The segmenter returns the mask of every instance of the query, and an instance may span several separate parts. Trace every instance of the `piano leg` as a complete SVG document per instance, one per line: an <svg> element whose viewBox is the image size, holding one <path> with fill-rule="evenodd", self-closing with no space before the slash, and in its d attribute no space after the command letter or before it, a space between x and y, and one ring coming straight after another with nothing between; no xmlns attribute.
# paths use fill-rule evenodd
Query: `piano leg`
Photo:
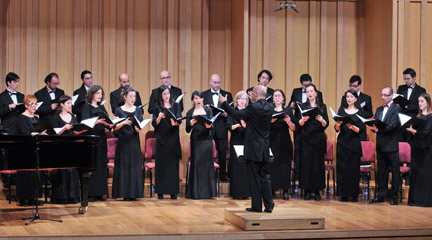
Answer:
<svg viewBox="0 0 432 240"><path fill-rule="evenodd" d="M82 187L82 200L81 205L78 210L78 211L80 214L84 214L87 210L88 206L88 198L89 192L90 178L92 174L92 172L83 172L82 175L82 183L81 181Z"/></svg>

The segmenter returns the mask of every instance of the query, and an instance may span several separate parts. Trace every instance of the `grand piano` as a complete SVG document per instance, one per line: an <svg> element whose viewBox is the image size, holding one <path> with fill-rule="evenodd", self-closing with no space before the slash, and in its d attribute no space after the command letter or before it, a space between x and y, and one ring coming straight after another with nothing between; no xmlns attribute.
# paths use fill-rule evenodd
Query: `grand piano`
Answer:
<svg viewBox="0 0 432 240"><path fill-rule="evenodd" d="M25 135L10 135L2 133L0 136L0 170L35 170L39 168L38 170L58 168L77 168L81 177L81 184L82 200L81 205L77 211L83 215L87 210L88 204L88 194L90 177L92 173L96 168L97 156L97 151L95 143L97 140L98 136L89 135L75 136L37 135L33 136Z"/></svg>

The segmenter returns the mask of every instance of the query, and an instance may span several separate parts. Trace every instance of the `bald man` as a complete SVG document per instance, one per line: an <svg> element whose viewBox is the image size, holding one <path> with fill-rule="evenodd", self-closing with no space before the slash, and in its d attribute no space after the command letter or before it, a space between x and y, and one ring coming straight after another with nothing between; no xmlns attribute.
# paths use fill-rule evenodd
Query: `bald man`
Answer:
<svg viewBox="0 0 432 240"><path fill-rule="evenodd" d="M211 132L217 148L220 168L220 181L228 181L227 167L226 164L227 160L226 156L228 141L228 130L226 126L227 124L227 115L224 111L215 121L213 124L212 132ZM231 93L223 90L220 88L222 83L219 74L213 74L209 81L211 88L203 92L204 99L203 102L204 105L212 105L220 108L222 106L219 102L219 95L227 96L228 103L231 103L233 101ZM213 111L213 115L217 115L218 111Z"/></svg>
<svg viewBox="0 0 432 240"><path fill-rule="evenodd" d="M269 138L270 132L271 122L273 111L273 105L265 100L267 92L267 90L262 84L254 87L250 95L252 104L249 104L245 109L239 110L234 110L227 101L227 97L220 94L219 99L223 109L230 115L237 119L243 119L246 123L244 146L244 157L246 164L249 186L252 198L251 208L246 208L247 211L258 212L262 212L262 204L264 201L264 212L271 213L274 207L274 203L272 199L270 174L269 167L269 157L270 142Z"/></svg>
<svg viewBox="0 0 432 240"><path fill-rule="evenodd" d="M116 109L121 106L124 105L124 101L121 97L121 92L130 87L130 79L127 73L123 73L119 75L119 79L120 87L116 90L110 93L110 101L112 113L115 114ZM141 99L138 91L135 88L136 96L136 100L134 106L138 106L142 105Z"/></svg>
<svg viewBox="0 0 432 240"><path fill-rule="evenodd" d="M169 72L165 70L164 70L160 73L160 77L161 85L164 85L170 88L171 93L171 97L175 100L182 94L182 90L181 89L171 85L171 76ZM157 102L158 92L159 87L154 89L153 89L150 97L148 111L151 114L153 114L153 110L158 107L157 106ZM182 99L179 103L181 113L183 110L183 101Z"/></svg>

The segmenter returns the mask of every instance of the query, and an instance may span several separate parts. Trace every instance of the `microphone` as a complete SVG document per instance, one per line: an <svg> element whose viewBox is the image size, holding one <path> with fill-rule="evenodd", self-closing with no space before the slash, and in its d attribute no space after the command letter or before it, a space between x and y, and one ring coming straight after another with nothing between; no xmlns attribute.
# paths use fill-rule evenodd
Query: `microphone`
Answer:
<svg viewBox="0 0 432 240"><path fill-rule="evenodd" d="M292 3L294 4L291 4L291 8L297 13L299 13L299 12L296 8L296 4Z"/></svg>
<svg viewBox="0 0 432 240"><path fill-rule="evenodd" d="M280 3L280 8L274 10L275 12L278 11L285 9L289 6L286 5L288 4Z"/></svg>

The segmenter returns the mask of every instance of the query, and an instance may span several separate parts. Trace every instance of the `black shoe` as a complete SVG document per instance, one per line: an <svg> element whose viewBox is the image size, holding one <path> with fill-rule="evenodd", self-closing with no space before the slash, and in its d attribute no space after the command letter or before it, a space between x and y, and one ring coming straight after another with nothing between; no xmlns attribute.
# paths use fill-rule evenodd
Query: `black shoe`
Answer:
<svg viewBox="0 0 432 240"><path fill-rule="evenodd" d="M318 194L315 194L315 199L316 201L320 201L321 200L321 196L318 192Z"/></svg>
<svg viewBox="0 0 432 240"><path fill-rule="evenodd" d="M126 201L130 201L130 199L129 198L125 198L122 200Z"/></svg>
<svg viewBox="0 0 432 240"><path fill-rule="evenodd" d="M170 195L171 199L176 200L177 200L177 195L176 194L172 194Z"/></svg>
<svg viewBox="0 0 432 240"><path fill-rule="evenodd" d="M28 206L28 202L25 200L19 200L18 206Z"/></svg>
<svg viewBox="0 0 432 240"><path fill-rule="evenodd" d="M273 208L269 209L265 208L264 211L264 212L268 213L272 213Z"/></svg>
<svg viewBox="0 0 432 240"><path fill-rule="evenodd" d="M390 201L390 205L398 205L398 199L391 198Z"/></svg>
<svg viewBox="0 0 432 240"><path fill-rule="evenodd" d="M370 203L377 203L384 202L384 199L386 198L382 197L375 197L374 199L370 200Z"/></svg>
<svg viewBox="0 0 432 240"><path fill-rule="evenodd" d="M356 196L352 198L352 202L358 202L358 196Z"/></svg>
<svg viewBox="0 0 432 240"><path fill-rule="evenodd" d="M163 200L164 199L163 194L158 194L158 198L159 200Z"/></svg>
<svg viewBox="0 0 432 240"><path fill-rule="evenodd" d="M29 201L28 199L28 206L34 206L38 205L39 206L43 206L44 204L43 202L38 200L34 200L30 199Z"/></svg>
<svg viewBox="0 0 432 240"><path fill-rule="evenodd" d="M139 198L129 198L129 201L139 201Z"/></svg>
<svg viewBox="0 0 432 240"><path fill-rule="evenodd" d="M222 174L219 178L220 181L223 182L228 182L229 180L227 176L223 175Z"/></svg>
<svg viewBox="0 0 432 240"><path fill-rule="evenodd" d="M262 210L258 210L251 208L246 208L246 211L255 212L262 212Z"/></svg>
<svg viewBox="0 0 432 240"><path fill-rule="evenodd" d="M289 200L289 197L288 192L284 192L283 195L283 200Z"/></svg>
<svg viewBox="0 0 432 240"><path fill-rule="evenodd" d="M309 193L305 193L304 198L304 200L308 201L309 199L310 201L311 194Z"/></svg>
<svg viewBox="0 0 432 240"><path fill-rule="evenodd" d="M347 202L348 201L347 197L340 197L340 202Z"/></svg>

